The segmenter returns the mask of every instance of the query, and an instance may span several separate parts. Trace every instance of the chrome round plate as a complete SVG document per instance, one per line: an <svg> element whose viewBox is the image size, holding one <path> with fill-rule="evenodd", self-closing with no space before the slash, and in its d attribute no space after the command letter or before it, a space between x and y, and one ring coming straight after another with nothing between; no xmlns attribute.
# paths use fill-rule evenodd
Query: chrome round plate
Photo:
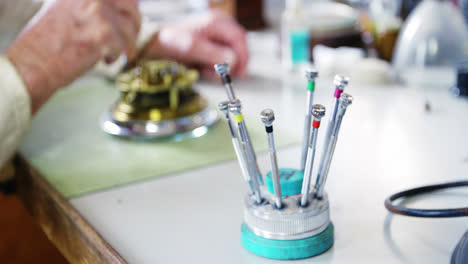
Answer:
<svg viewBox="0 0 468 264"><path fill-rule="evenodd" d="M113 119L111 112L106 112L101 119L101 128L107 133L116 136L131 138L154 139L168 137L192 131L194 131L199 128L208 127L214 124L219 118L216 110L208 106L200 112L192 115L176 119L156 122L157 121L148 121L136 120L125 122L120 122Z"/></svg>

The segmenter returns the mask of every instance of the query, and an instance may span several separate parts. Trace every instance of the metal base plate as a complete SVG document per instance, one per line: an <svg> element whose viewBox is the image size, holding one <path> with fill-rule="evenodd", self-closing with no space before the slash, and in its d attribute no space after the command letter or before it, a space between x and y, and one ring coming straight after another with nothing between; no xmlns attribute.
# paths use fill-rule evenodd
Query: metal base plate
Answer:
<svg viewBox="0 0 468 264"><path fill-rule="evenodd" d="M321 254L331 248L334 242L334 228L331 222L323 232L311 237L297 240L279 240L269 239L258 236L249 229L247 225L244 222L241 227L241 239L242 243L246 249L258 255L268 258L282 260L292 260L308 258Z"/></svg>
<svg viewBox="0 0 468 264"><path fill-rule="evenodd" d="M113 119L111 112L106 112L101 119L101 128L107 133L116 136L141 139L153 139L173 136L182 133L188 132L198 128L212 126L218 119L218 114L216 110L210 107L206 107L203 111L192 115L176 119L160 121L159 122L142 120L136 120L125 122L120 122Z"/></svg>

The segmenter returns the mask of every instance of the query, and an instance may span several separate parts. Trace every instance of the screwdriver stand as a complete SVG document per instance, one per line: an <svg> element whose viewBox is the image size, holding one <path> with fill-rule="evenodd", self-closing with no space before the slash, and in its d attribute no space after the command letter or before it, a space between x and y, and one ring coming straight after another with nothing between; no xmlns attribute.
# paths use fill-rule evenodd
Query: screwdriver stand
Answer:
<svg viewBox="0 0 468 264"><path fill-rule="evenodd" d="M329 217L329 206L328 197L324 190L324 185L335 147L340 125L347 107L352 103L353 99L349 94L342 93L344 88L348 83L348 78L339 75L335 76L334 111L327 131L324 155L320 164L320 174L317 174L317 184L316 188L310 188L317 140L317 135L321 120L325 115L326 110L324 106L319 104L313 104L313 94L318 73L315 69L306 70L306 76L308 83L307 111L305 116L303 148L301 162L301 170L290 169L286 168L279 169L277 155L273 133L274 111L270 109L263 110L260 114L260 118L265 127L268 138L269 152L272 171L267 174L265 179L266 187L260 183L264 180L259 172L254 151L245 126L241 112L242 106L241 101L235 98L229 73L229 66L226 62L214 66L216 72L221 78L228 94L229 101L220 103L219 107L225 114L238 160L245 180L249 186L249 193L245 198L244 222L241 228L241 241L245 248L258 255L272 259L285 260L304 259L320 254L331 248L334 242L334 228ZM234 129L229 112L237 121L237 133Z"/></svg>
<svg viewBox="0 0 468 264"><path fill-rule="evenodd" d="M318 255L329 249L333 245L334 239L334 229L329 217L329 206L328 197L326 194L319 200L315 198L313 193L310 193L309 202L306 207L301 207L300 202L300 193L303 175L302 171L291 169L280 169L280 176L281 186L287 192L283 192L283 207L279 209L275 207L273 192L265 193L263 203L257 204L248 194L245 199L244 222L241 228L241 240L245 248L254 253L261 256L274 259L287 260L300 259L307 258ZM271 172L266 175L266 183L268 187L271 185Z"/></svg>

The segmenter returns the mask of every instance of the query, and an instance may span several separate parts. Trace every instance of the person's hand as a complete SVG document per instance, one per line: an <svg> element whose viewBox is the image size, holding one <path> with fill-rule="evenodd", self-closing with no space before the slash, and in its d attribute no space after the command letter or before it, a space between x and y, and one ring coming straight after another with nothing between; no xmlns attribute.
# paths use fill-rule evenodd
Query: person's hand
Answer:
<svg viewBox="0 0 468 264"><path fill-rule="evenodd" d="M136 41L140 27L141 19L138 9L138 0L58 0L38 22L32 25L23 32L8 49L7 56L16 68L23 80L31 96L32 102L32 111L35 112L52 94L57 89L70 83L94 66L99 60L104 59L109 63L118 58L121 53L125 52L129 59L135 58L137 54Z"/></svg>
<svg viewBox="0 0 468 264"><path fill-rule="evenodd" d="M231 67L231 74L235 76L245 76L249 56L246 41L246 34L243 28L231 17L226 14L219 11L212 11L205 14L173 24L169 24L162 27L159 32L147 46L143 52L142 56L147 58L160 59L171 59L186 64L200 66L204 74L212 75L214 72L213 65L219 63L228 62Z"/></svg>

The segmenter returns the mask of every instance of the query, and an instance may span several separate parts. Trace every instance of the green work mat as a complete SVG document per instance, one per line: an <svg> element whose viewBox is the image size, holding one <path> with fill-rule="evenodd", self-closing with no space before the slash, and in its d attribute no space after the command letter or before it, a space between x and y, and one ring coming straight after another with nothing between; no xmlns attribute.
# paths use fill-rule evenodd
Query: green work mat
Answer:
<svg viewBox="0 0 468 264"><path fill-rule="evenodd" d="M235 159L235 155L227 125L223 120L214 125L207 134L199 138L185 139L181 141L166 140L148 141L132 141L107 135L100 129L99 118L118 97L118 93L110 82L94 78L86 78L58 92L41 110L33 119L30 129L23 142L20 151L31 164L40 171L55 188L67 198L77 197L89 193L186 170ZM247 123L255 149L259 152L265 152L268 148L264 127L258 119L247 116ZM298 140L278 131L277 137L277 146L287 146Z"/></svg>

